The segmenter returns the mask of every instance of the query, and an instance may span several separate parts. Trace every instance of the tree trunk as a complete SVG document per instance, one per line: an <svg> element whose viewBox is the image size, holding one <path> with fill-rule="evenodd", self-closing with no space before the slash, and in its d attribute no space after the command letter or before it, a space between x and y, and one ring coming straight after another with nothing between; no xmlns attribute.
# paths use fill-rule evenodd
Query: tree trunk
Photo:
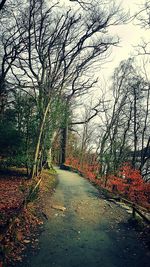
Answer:
<svg viewBox="0 0 150 267"><path fill-rule="evenodd" d="M136 165L136 161L137 145L137 140L138 142L137 133L137 99L136 90L134 87L134 126L133 124L134 130L134 151L132 161L132 165L134 169Z"/></svg>
<svg viewBox="0 0 150 267"><path fill-rule="evenodd" d="M62 127L62 132L61 147L61 160L60 164L64 164L66 160L66 152L67 140L68 130L68 126L67 126L63 128Z"/></svg>
<svg viewBox="0 0 150 267"><path fill-rule="evenodd" d="M51 169L53 169L52 162L52 145L54 141L57 134L57 131L55 131L52 136L50 142L51 146L47 152L46 167L46 168Z"/></svg>
<svg viewBox="0 0 150 267"><path fill-rule="evenodd" d="M41 141L42 136L45 124L46 118L50 107L50 103L51 103L50 101L47 105L47 106L43 115L43 118L40 125L39 129L39 133L37 141L37 143L35 151L34 160L31 172L31 177L32 179L35 175L37 167L37 162L39 154Z"/></svg>

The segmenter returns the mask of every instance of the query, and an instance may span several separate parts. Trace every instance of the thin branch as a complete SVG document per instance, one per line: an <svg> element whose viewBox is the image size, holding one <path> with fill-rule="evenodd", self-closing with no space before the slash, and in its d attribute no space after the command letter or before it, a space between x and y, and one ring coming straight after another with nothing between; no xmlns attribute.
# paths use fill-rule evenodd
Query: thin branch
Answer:
<svg viewBox="0 0 150 267"><path fill-rule="evenodd" d="M1 0L0 6L0 10L2 10L3 6L4 7L6 0Z"/></svg>

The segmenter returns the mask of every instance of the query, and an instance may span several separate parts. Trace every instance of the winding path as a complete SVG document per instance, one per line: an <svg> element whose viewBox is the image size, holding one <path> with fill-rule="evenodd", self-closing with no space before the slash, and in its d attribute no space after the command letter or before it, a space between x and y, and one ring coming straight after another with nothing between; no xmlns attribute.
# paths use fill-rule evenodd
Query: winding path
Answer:
<svg viewBox="0 0 150 267"><path fill-rule="evenodd" d="M94 187L85 179L74 173L61 170L58 170L59 183L51 200L51 204L47 204L46 211L48 218L44 230L40 236L40 249L36 255L28 258L29 262L20 266L25 267L96 267L149 267L150 256L147 250L137 236L137 234L129 222L131 215L126 210L114 203L109 202L103 198L95 187ZM58 205L65 206L66 210L64 212L51 208L51 205Z"/></svg>

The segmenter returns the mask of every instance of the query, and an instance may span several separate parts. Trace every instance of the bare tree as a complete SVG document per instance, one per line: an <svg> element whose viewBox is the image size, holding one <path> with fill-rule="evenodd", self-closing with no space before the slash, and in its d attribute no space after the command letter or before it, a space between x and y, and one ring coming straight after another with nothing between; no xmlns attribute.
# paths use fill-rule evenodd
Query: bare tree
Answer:
<svg viewBox="0 0 150 267"><path fill-rule="evenodd" d="M144 171L145 167L144 166L148 159L149 136L148 132L149 110L149 87L147 81L138 73L138 69L133 60L130 59L126 62L122 62L119 67L115 72L113 79L114 79L113 86L112 85L114 99L112 109L108 109L105 115L104 126L103 130L104 132L100 140L100 162L101 166L100 173L102 174L105 172L111 172L115 173L124 161L128 161L131 162L134 168L138 168L141 172L143 176L145 176Z"/></svg>
<svg viewBox="0 0 150 267"><path fill-rule="evenodd" d="M11 62L10 66L13 77L12 85L17 85L21 89L31 93L35 100L37 108L39 124L37 131L37 140L32 171L32 178L36 171L42 149L42 140L44 140L45 131L51 109L54 102L57 97L63 98L64 96L71 99L76 95L80 95L80 92L93 84L93 82L85 78L84 74L88 72L95 63L105 59L110 52L110 48L118 43L118 39L107 35L107 27L118 24L121 20L118 16L118 8L106 9L106 7L99 9L99 17L97 12L94 16L93 10L88 10L88 14L78 14L70 9L62 13L58 2L48 7L45 0L37 1L30 0L23 10L18 10L18 15L14 14L17 30L19 34L19 42L21 45L22 53L17 54L17 58ZM15 40L12 40L12 46L15 46Z"/></svg>
<svg viewBox="0 0 150 267"><path fill-rule="evenodd" d="M148 131L149 127L148 128L149 122L149 118L150 98L150 81L148 73L149 71L149 64L150 46L150 42L143 39L141 43L137 46L136 53L137 51L136 56L140 57L142 60L141 69L140 73L141 72L145 80L144 92L145 98L144 105L145 103L143 122L143 128L141 133L142 137L142 149L137 153L141 156L140 170L144 177L149 180L150 168L150 163L149 165L150 157L149 152L150 146L149 139L149 135ZM146 0L145 2L138 12L135 15L136 19L136 23L137 23L143 28L147 30L149 30L150 26L150 1Z"/></svg>

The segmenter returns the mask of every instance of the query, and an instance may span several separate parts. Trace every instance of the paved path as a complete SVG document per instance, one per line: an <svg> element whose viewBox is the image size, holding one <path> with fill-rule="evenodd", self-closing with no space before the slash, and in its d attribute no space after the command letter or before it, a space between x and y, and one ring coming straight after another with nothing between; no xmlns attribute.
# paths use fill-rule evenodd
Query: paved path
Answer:
<svg viewBox="0 0 150 267"><path fill-rule="evenodd" d="M20 265L24 267L96 267L148 267L150 262L149 253L137 237L137 234L128 221L131 215L127 213L124 209L113 203L109 202L103 198L99 198L99 193L97 189L91 185L88 181L76 174L62 170L58 170L59 183L51 200L53 205L60 205L66 207L66 211L63 212L58 210L52 209L48 199L46 210L47 215L49 219L46 223L45 228L40 237L40 250L35 256L29 257L29 263Z"/></svg>

